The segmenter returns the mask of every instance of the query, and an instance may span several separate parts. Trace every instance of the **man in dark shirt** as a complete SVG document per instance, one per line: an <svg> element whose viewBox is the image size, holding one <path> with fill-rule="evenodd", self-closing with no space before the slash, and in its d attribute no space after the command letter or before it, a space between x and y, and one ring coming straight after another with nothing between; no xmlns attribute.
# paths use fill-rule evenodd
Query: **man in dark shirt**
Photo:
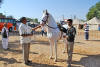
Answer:
<svg viewBox="0 0 100 67"><path fill-rule="evenodd" d="M75 27L73 27L72 22L73 24L73 20L72 19L68 19L67 21L68 25L68 29L66 29L62 27L61 30L62 31L65 33L66 33L67 36L66 37L68 42L67 43L68 47L67 45L68 53L68 67L71 67L72 57L73 50L74 46L74 42L76 31Z"/></svg>

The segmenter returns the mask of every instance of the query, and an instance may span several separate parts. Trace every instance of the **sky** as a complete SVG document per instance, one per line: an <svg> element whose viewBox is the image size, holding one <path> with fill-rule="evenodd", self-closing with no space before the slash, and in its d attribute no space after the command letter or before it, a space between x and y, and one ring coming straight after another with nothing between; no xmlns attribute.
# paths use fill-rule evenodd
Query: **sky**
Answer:
<svg viewBox="0 0 100 67"><path fill-rule="evenodd" d="M11 15L18 19L23 16L33 18L38 18L40 21L43 11L43 10L47 9L49 13L51 13L55 19L57 21L62 20L63 16L64 16L65 19L72 18L74 17L72 16L76 16L77 18L86 20L86 15L88 12L90 7L94 5L98 2L100 1L100 0L4 0L3 4L1 5L0 12L3 13L8 16L9 15Z"/></svg>

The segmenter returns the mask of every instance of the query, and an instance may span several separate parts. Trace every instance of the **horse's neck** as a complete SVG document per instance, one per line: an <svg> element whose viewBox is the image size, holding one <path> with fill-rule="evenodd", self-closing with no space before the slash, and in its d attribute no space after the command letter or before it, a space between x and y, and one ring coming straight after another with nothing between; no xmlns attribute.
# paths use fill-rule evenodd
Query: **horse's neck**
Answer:
<svg viewBox="0 0 100 67"><path fill-rule="evenodd" d="M52 16L53 15L49 15L48 21L46 27L47 27L47 31L48 33L53 32L57 30L58 31L56 28L57 28L57 24ZM54 30L54 28L55 28L55 29Z"/></svg>
<svg viewBox="0 0 100 67"><path fill-rule="evenodd" d="M48 19L48 25L52 27L57 27L57 24L51 14Z"/></svg>

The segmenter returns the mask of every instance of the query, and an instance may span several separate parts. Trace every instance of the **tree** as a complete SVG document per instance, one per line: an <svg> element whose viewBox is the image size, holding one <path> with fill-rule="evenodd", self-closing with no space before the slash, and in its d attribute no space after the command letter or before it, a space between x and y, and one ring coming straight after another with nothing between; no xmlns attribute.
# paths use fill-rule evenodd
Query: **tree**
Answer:
<svg viewBox="0 0 100 67"><path fill-rule="evenodd" d="M1 5L3 1L4 0L0 0L0 7Z"/></svg>
<svg viewBox="0 0 100 67"><path fill-rule="evenodd" d="M87 18L87 20L89 20L93 18L94 17L98 17L96 18L100 19L100 2L97 2L96 4L89 9L89 11L86 16Z"/></svg>
<svg viewBox="0 0 100 67"><path fill-rule="evenodd" d="M0 18L5 18L7 16L3 15L3 14L4 13L0 13Z"/></svg>
<svg viewBox="0 0 100 67"><path fill-rule="evenodd" d="M35 23L38 23L38 19L36 17L34 20Z"/></svg>
<svg viewBox="0 0 100 67"><path fill-rule="evenodd" d="M26 17L27 20L33 22L33 19L28 17Z"/></svg>
<svg viewBox="0 0 100 67"><path fill-rule="evenodd" d="M15 17L11 16L7 16L7 18L11 18L11 19Z"/></svg>

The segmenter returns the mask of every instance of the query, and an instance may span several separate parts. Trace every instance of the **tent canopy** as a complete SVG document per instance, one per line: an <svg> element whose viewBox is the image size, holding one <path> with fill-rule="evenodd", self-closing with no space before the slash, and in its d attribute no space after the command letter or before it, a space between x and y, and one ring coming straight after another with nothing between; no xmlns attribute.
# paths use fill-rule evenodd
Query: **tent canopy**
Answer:
<svg viewBox="0 0 100 67"><path fill-rule="evenodd" d="M84 22L78 19L74 19L73 22L73 24L84 24Z"/></svg>
<svg viewBox="0 0 100 67"><path fill-rule="evenodd" d="M100 24L100 20L95 17L90 20L86 22L89 24L95 24L93 25L97 24Z"/></svg>

